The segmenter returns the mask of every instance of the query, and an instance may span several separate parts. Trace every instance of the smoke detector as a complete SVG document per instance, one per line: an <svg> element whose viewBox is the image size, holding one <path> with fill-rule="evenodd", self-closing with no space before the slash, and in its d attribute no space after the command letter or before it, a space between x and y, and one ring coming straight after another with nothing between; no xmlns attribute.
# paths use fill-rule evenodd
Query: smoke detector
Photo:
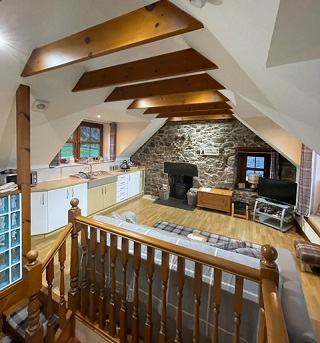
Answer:
<svg viewBox="0 0 320 343"><path fill-rule="evenodd" d="M199 8L205 7L203 6L206 4L207 0L189 0L192 5Z"/></svg>
<svg viewBox="0 0 320 343"><path fill-rule="evenodd" d="M41 112L47 109L47 108L49 104L49 102L41 100L35 100L35 101L32 106L32 109L35 111Z"/></svg>

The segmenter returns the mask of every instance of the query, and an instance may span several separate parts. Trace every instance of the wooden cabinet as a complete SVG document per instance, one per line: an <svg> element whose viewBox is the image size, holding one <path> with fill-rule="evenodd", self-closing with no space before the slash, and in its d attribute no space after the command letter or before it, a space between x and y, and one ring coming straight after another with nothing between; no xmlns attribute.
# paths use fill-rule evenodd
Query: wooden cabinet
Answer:
<svg viewBox="0 0 320 343"><path fill-rule="evenodd" d="M116 182L111 183L100 186L88 189L88 213L89 215L103 210L104 209L114 205L116 202Z"/></svg>
<svg viewBox="0 0 320 343"><path fill-rule="evenodd" d="M73 198L78 198L80 207L83 215L87 215L87 183L83 183L77 185L69 186L43 192L31 192L31 235L40 234L45 234L55 230L67 224L68 220L68 211L70 208L70 200Z"/></svg>
<svg viewBox="0 0 320 343"><path fill-rule="evenodd" d="M213 188L209 188L201 187L197 193L197 206L220 211L224 212L231 213L232 191L228 190Z"/></svg>

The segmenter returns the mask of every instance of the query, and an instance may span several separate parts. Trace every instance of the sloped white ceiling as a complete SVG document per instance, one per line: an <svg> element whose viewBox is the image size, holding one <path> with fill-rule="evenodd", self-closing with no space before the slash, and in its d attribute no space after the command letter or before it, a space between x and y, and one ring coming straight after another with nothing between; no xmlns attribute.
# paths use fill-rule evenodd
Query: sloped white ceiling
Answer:
<svg viewBox="0 0 320 343"><path fill-rule="evenodd" d="M187 0L170 1L205 24L204 29L155 42L30 77L21 79L20 74L32 50L40 46L149 4L154 1L100 0L40 0L3 0L0 4L0 33L9 41L0 48L0 117L3 124L0 128L0 168L14 163L12 139L15 93L19 83L30 85L32 100L41 99L49 102L48 110L43 113L31 112L32 136L32 163L38 165L47 164L79 122L85 118L95 119L98 113L103 121L148 123L154 131L164 123L151 116L144 116L141 111L125 110L131 101L103 104L106 96L111 93L113 87L77 93L70 92L83 72L190 47L195 49L218 65L219 69L208 73L226 87L225 95L229 96L237 118L259 135L259 119L267 117L269 125L277 129L269 131L277 135L285 134L286 140L296 150L291 152L282 148L283 140L275 138L269 141L279 142L277 148L298 165L297 150L301 141L320 154L319 116L320 112L320 62L319 58L320 46L319 25L320 9L319 0L300 1L280 0L245 0L241 1L227 0L208 0L204 8L196 8ZM125 150L129 155L152 133L145 129L132 147ZM260 131L260 135L264 138L265 132ZM44 147L43 140L50 142Z"/></svg>

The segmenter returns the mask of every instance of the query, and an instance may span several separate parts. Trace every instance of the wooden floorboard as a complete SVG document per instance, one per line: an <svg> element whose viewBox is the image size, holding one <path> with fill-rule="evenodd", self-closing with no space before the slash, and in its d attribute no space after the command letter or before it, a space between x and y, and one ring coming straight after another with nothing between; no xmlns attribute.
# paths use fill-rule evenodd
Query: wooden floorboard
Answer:
<svg viewBox="0 0 320 343"><path fill-rule="evenodd" d="M141 224L151 226L159 220L168 221L195 228L227 236L260 244L271 244L277 247L282 247L288 249L294 256L293 240L302 237L296 228L291 229L285 233L262 224L245 219L235 218L219 212L205 209L195 209L193 212L155 204L152 200L141 198L140 199L130 202L114 210L119 213L126 211L134 211L137 216L137 221ZM320 343L320 276L309 272L303 273L299 271L299 275L302 283L308 307L309 314L312 320ZM39 258L42 259L58 235L58 231L46 236L36 236L32 237L32 248L39 251ZM59 273L58 264L56 270L56 275ZM112 215L107 210L106 215Z"/></svg>

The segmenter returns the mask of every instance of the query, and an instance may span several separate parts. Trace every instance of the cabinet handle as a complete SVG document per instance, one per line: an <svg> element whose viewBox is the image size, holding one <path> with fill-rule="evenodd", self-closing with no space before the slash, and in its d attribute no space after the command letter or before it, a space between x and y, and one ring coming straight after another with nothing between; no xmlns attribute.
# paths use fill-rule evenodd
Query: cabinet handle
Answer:
<svg viewBox="0 0 320 343"><path fill-rule="evenodd" d="M105 194L107 194L107 187L105 185L104 189L105 187Z"/></svg>
<svg viewBox="0 0 320 343"><path fill-rule="evenodd" d="M74 196L74 188L72 188L72 199Z"/></svg>
<svg viewBox="0 0 320 343"><path fill-rule="evenodd" d="M44 205L44 195L43 193L40 200L40 204Z"/></svg>
<svg viewBox="0 0 320 343"><path fill-rule="evenodd" d="M66 190L66 196L68 200L69 197L69 189Z"/></svg>
<svg viewBox="0 0 320 343"><path fill-rule="evenodd" d="M102 186L101 191L102 196L104 194L104 190Z"/></svg>

